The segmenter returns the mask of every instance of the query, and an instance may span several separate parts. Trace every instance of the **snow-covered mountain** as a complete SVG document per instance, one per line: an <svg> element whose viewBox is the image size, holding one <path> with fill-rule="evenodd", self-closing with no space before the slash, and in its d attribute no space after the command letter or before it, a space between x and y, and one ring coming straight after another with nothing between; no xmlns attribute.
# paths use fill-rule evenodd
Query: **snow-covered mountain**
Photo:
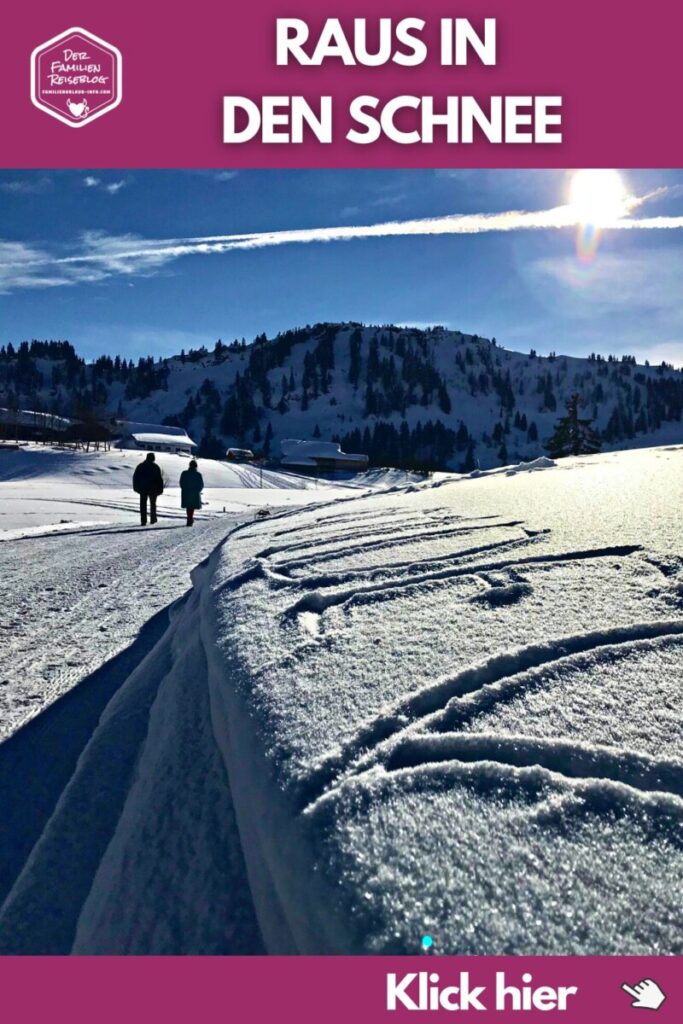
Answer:
<svg viewBox="0 0 683 1024"><path fill-rule="evenodd" d="M372 464L463 469L484 468L539 456L570 396L579 394L584 417L592 418L606 448L624 448L683 441L683 374L668 364L638 366L632 356L593 356L583 358L508 351L491 340L438 327L425 329L345 324L318 324L255 340L192 350L167 359L130 361L105 356L87 365L66 342L34 342L0 348L0 405L40 408L65 415L111 417L183 425L200 444L200 455L221 457L227 444L247 445L277 456L280 440L287 437L337 439L349 450L369 453Z"/></svg>

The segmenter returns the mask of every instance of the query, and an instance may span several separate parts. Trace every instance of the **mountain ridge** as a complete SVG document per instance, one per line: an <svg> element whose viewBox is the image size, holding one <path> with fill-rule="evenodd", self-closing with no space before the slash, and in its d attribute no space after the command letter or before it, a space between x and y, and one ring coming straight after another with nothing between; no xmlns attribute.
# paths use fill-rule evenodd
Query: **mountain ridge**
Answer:
<svg viewBox="0 0 683 1024"><path fill-rule="evenodd" d="M136 362L106 355L87 364L68 342L35 341L0 347L0 405L27 407L75 417L120 418L182 426L199 442L201 455L220 457L228 444L253 447L273 456L279 453L279 441L287 437L338 439L348 450L367 452L373 464L471 470L539 456L568 400L578 393L585 418L592 419L605 447L629 447L683 440L683 373L669 364L638 365L633 356L540 356L532 349L527 355L500 347L495 340L435 326L424 328L346 322L316 324L285 331L270 339L261 333L249 345L243 340L185 351L162 359L142 358Z"/></svg>

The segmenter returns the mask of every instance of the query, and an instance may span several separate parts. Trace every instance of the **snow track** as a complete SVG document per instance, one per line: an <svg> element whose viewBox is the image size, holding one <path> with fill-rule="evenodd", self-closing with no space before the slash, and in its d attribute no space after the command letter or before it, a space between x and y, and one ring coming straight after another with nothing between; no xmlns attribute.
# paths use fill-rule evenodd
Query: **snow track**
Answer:
<svg viewBox="0 0 683 1024"><path fill-rule="evenodd" d="M205 658L198 631L198 586L157 613L160 628L145 626L149 636L116 672L117 656L105 663L93 679L71 680L71 689L0 747L0 787L5 821L13 824L12 834L4 833L0 861L6 899L0 911L0 952L7 954L66 954L83 942L87 952L192 953L256 953L262 948L252 905L225 770L211 736ZM140 576L155 576L167 599L184 587L192 565L226 537L227 523L203 523L192 531L138 531L139 547L119 550L106 565L89 565L87 580L93 589L105 573L109 597L130 614L139 595ZM81 605L74 605L61 642L72 643L71 632L89 628ZM109 900L118 927L90 934L89 920L107 912ZM84 564L90 540L84 536L76 550L66 552L64 571ZM52 756L55 785L37 775ZM20 789L11 790L12 773L29 769ZM117 849L123 848L126 866L118 870ZM207 571L204 564L194 572L195 585ZM84 574L69 583L83 588ZM117 634L118 647L127 638Z"/></svg>
<svg viewBox="0 0 683 1024"><path fill-rule="evenodd" d="M683 798L683 766L678 762L650 758L623 750L612 751L576 742L570 743L555 739L545 740L522 736L508 738L475 734L447 734L443 735L406 738L395 747L386 764L388 771L447 761L502 764L521 768L537 766L567 778L604 779L623 784L645 792L671 793Z"/></svg>
<svg viewBox="0 0 683 1024"><path fill-rule="evenodd" d="M0 639L0 737L9 735L133 642L143 624L157 611L175 601L188 587L190 569L210 552L229 527L229 521L224 519L201 522L191 531L179 523L144 528L134 525L105 527L20 539L0 544Z"/></svg>
<svg viewBox="0 0 683 1024"><path fill-rule="evenodd" d="M563 637L551 643L533 645L494 657L451 678L439 681L384 712L373 721L367 724L328 759L319 761L310 777L301 784L301 799L311 804L337 780L346 778L348 771L358 772L381 762L393 768L401 765L402 756L416 757L415 750L423 749L422 762L446 760L449 750L453 759L472 760L470 756L458 758L458 749L469 750L470 736L463 737L463 747L459 748L450 730L503 701L538 679L531 670L542 667L548 674L566 671L577 653L596 652L611 662L631 651L643 651L637 641L663 638L675 642L683 638L683 620L678 619ZM661 788L683 797L683 764L674 772L665 762ZM526 756L527 738L518 741L518 761L523 765L525 756L531 759L527 763L545 764L537 746ZM450 733L450 744L431 736L427 739L402 738L403 733ZM657 773L651 772L644 775L643 789L654 789ZM556 757L546 757L559 772L564 754L558 753ZM638 786L636 773L630 772L631 785ZM569 765L566 775L574 776L574 769ZM412 755L404 755L396 751L413 751ZM481 760L496 760L482 755ZM421 763L419 758L410 763Z"/></svg>

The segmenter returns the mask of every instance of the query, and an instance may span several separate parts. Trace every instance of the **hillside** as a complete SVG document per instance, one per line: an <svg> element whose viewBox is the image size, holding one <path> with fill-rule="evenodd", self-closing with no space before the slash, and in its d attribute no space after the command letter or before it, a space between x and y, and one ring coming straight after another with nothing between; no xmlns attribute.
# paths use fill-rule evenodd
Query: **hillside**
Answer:
<svg viewBox="0 0 683 1024"><path fill-rule="evenodd" d="M683 374L667 364L638 366L632 357L592 355L588 358L511 352L486 339L438 327L425 329L347 324L317 324L279 334L271 340L262 335L249 345L242 341L184 352L165 360L141 359L136 363L107 355L87 365L67 342L34 342L0 348L0 406L41 409L65 416L115 418L182 425L200 444L200 455L221 458L227 444L246 445L278 456L280 440L287 437L339 439L347 450L369 453L372 464L463 469L485 468L540 456L567 399L579 393L584 416L592 418L606 448L624 448L682 441Z"/></svg>

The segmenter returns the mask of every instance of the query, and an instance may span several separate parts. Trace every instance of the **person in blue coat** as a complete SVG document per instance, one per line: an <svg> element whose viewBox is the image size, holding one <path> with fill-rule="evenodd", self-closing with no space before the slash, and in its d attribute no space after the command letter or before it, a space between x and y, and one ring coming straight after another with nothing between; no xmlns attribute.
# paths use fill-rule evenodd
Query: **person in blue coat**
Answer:
<svg viewBox="0 0 683 1024"><path fill-rule="evenodd" d="M181 505L186 511L187 518L186 525L191 527L194 522L194 512L202 507L201 495L204 485L203 479L198 470L196 460L191 460L188 469L182 472L180 477L181 499Z"/></svg>

